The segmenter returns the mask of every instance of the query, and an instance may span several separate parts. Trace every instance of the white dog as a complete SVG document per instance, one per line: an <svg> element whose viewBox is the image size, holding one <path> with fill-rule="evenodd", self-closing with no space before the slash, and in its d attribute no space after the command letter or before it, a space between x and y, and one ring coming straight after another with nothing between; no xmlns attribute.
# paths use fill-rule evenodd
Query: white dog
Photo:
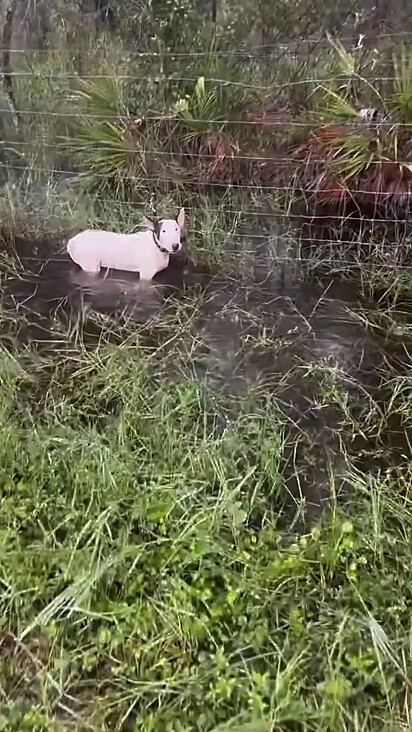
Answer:
<svg viewBox="0 0 412 732"><path fill-rule="evenodd" d="M94 230L86 230L72 237L67 244L67 250L72 260L80 266L85 272L96 275L100 272L100 267L127 271L138 272L141 280L150 280L159 272L165 269L169 263L169 256L181 250L181 234L183 230L185 221L185 213L182 207L176 219L168 219L152 220L144 216L142 224L146 227L146 231L129 234L121 234L113 232Z"/></svg>

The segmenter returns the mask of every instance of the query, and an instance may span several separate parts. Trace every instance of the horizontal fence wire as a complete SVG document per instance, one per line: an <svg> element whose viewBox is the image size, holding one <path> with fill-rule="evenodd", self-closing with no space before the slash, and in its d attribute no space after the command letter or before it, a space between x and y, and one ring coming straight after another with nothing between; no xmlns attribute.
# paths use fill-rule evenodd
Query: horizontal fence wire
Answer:
<svg viewBox="0 0 412 732"><path fill-rule="evenodd" d="M400 226L412 226L412 221L388 218L386 216L383 222L373 217L361 216L357 217L352 215L342 216L332 215L324 215L308 213L296 213L285 211L265 211L250 209L232 209L225 205L220 208L210 207L209 206L201 208L202 213L228 215L235 217L265 219L275 218L276 220L287 219L295 220L300 223L330 222L331 218L337 221L342 225L346 223L351 223L376 224L376 228L380 230L382 223L389 224L397 224ZM135 209L143 209L142 203L134 201L117 201L113 198L106 197L93 193L91 196L91 201L112 205L117 202L119 206ZM66 202L59 193L47 190L47 199L62 201L62 203ZM255 186L255 190L260 192L267 189L259 186ZM157 175L151 179L155 183L158 179Z"/></svg>
<svg viewBox="0 0 412 732"><path fill-rule="evenodd" d="M229 257L237 258L242 255L252 256L256 264L267 264L268 260L274 260L276 264L283 265L303 264L308 262L308 258L295 253L292 258L290 254L283 256L279 256L279 254L267 255L261 255L254 249L225 248L225 255ZM367 261L358 262L354 259L347 259L340 257L333 261L334 271L338 272L340 267L354 266L371 267L375 270L390 271L394 269L394 262L378 261L375 260L368 263ZM34 276L38 276L49 263L61 264L67 261L67 255L63 253L59 256L51 256L47 257L33 256L23 256L19 257L21 264L31 262L40 265L41 268L39 272L25 272ZM410 269L409 265L399 261L396 265L397 270L409 273ZM310 260L311 265L320 267L325 264L323 259L316 260L312 256ZM48 235L53 235L56 240L55 231L50 231ZM202 252L202 247L197 247L198 251ZM62 244L66 241L61 239ZM325 263L330 265L330 261Z"/></svg>
<svg viewBox="0 0 412 732"><path fill-rule="evenodd" d="M27 77L43 79L98 80L110 80L149 81L157 83L164 82L189 82L194 83L198 82L199 77L190 77L170 75L164 75L150 76L149 80L147 75L125 74L86 74L62 72L51 74L29 70L27 71L13 71L7 72L7 77ZM220 78L202 76L205 83L211 83L260 91L269 91L308 84L315 84L322 85L336 81L339 78L346 79L350 77L350 74L342 74L340 77L336 76L325 78L306 78L298 80L293 80L265 85L253 84ZM376 76L367 78L367 83L393 81L399 81L398 77L394 76Z"/></svg>
<svg viewBox="0 0 412 732"><path fill-rule="evenodd" d="M290 191L294 189L291 185L278 186L268 185L227 183L225 182L210 182L205 179L191 179L188 181L176 181L176 174L169 178L157 174L152 176L144 176L126 173L121 175L115 176L120 180L126 180L140 182L174 183L177 187L187 184L207 187L211 186L215 186L219 188L226 187L232 189L252 189L256 191ZM34 166L7 164L9 163L0 163L0 168L16 170L20 170L42 172L47 172L54 176L60 175L74 178L76 176L87 175L87 173L77 173L71 170L65 170L61 168L50 168L38 165ZM356 188L352 192L361 193L366 193L369 195L382 195L382 190L373 191ZM93 172L93 177L100 178L107 178L107 172L103 173ZM391 196L399 195L403 196L406 194L394 191Z"/></svg>
<svg viewBox="0 0 412 732"><path fill-rule="evenodd" d="M274 186L276 185L243 184L220 182L210 182L206 179L190 179L187 181L176 181L176 175L169 178L158 174L151 176L142 176L134 174L120 174L116 176L118 180L126 181L168 183L174 184L179 187L185 184L195 185L206 187L214 186L219 188L226 187L229 189L250 189L261 192L269 190L284 191L289 191L293 190L292 185ZM4 163L0 163L0 168L26 171L47 172L54 176L65 176L74 178L78 176L87 175L87 172L75 172L72 170L56 168L50 168L43 166L28 166ZM359 193L378 196L386 193L381 190L364 190L357 188L352 191L348 189L349 192ZM107 172L102 172L98 173L93 171L93 177L100 178L107 178ZM386 195L394 196L405 196L405 192L399 191L391 192ZM340 192L341 188L332 189L331 192Z"/></svg>
<svg viewBox="0 0 412 732"><path fill-rule="evenodd" d="M282 120L260 119L256 120L232 119L224 119L218 120L199 118L190 118L190 123L198 123L222 127L224 125L233 125L257 127L280 127L284 128L290 126L301 128L307 128L309 124L318 122L317 118L309 119L305 122L301 122L293 120ZM79 118L83 115L78 112L43 110L17 110L17 114L25 116L27 115L37 117ZM184 120L172 115L161 115L145 114L140 117L135 113L134 118L143 119L146 121L165 122L172 122L184 124ZM133 122L133 117L126 114L93 114L89 113L83 116L88 119L109 120L115 120ZM384 121L372 124L381 127L393 128L395 127L408 128L412 128L412 122ZM326 126L332 125L347 124L353 122L358 123L363 121L357 117L334 123L330 122L327 123L323 122ZM8 106L7 108L0 108L0 113L11 114L11 110Z"/></svg>
<svg viewBox="0 0 412 732"><path fill-rule="evenodd" d="M236 238L240 240L248 239L253 240L263 240L267 241L271 239L281 240L286 243L290 234L290 242L296 245L307 243L311 243L314 245L322 245L326 244L331 245L331 248L339 246L343 244L352 246L357 245L366 248L376 249L376 243L359 241L355 239L320 239L315 241L312 237L301 237L294 232L284 232L277 234L270 233L260 234L244 232L224 232L227 238ZM382 247L388 251L388 256L391 256L391 250L394 248L392 243L385 244L381 243ZM240 251L238 247L225 249L225 253L239 254ZM193 227L189 232L202 235L204 232L200 229ZM56 229L50 229L47 233L51 235L56 235ZM248 253L254 253L254 249L247 250L242 247L241 251Z"/></svg>
<svg viewBox="0 0 412 732"><path fill-rule="evenodd" d="M168 151L143 148L135 150L143 156L164 157L173 158L182 157L200 159L216 159L216 155L212 153L206 153L184 152L177 150ZM0 144L7 149L8 144L10 148L17 147L30 147L41 146L46 149L55 149L66 150L64 142L51 144L40 139L36 139L29 141L7 139L3 139ZM233 157L229 154L226 158L238 161L265 162L287 163L296 162L290 156L284 157L277 155L242 155L235 153ZM113 146L109 147L95 143L90 143L90 151L107 152L113 152ZM310 163L322 165L330 162L330 158L315 158L310 155ZM397 160L395 164L407 167L412 171L412 162ZM130 146L121 147L116 145L115 151L118 152L130 153Z"/></svg>
<svg viewBox="0 0 412 732"><path fill-rule="evenodd" d="M315 217L300 215L292 216L286 212L282 214L277 212L266 213L251 211L231 211L225 207L221 209L188 206L186 209L189 213L213 213L229 215L233 213L234 217L245 219L246 215L250 215L252 218L257 217L272 219L279 222L283 219L295 218L300 219L309 217L311 224ZM236 232L226 232L225 234L228 238L235 236L241 239L245 239L249 238L253 240L258 239L267 240L273 238L285 240L290 236L294 244L310 242L315 243L313 237L304 237L298 234L294 228L289 231L273 232L267 231L264 234L238 231ZM345 244L353 246L376 247L376 242L367 242L363 241L358 238L346 239L339 238L335 239L322 237L321 239L316 240L316 244L328 244L336 247ZM120 205L139 208L143 214L144 208L141 203L133 202L122 202ZM49 199L58 201L62 204L67 203L57 194L48 194ZM93 195L93 201L97 200L113 204L113 199L109 199L103 198ZM203 235L204 231L193 226L191 232ZM386 248L395 246L382 241L382 247ZM344 223L348 219L345 217L335 217ZM56 233L55 229L50 229L47 233L52 234ZM365 219L353 219L357 221L365 222ZM397 246L403 246L404 242L398 242ZM238 253L238 249L232 251ZM398 219L393 222L399 223ZM317 217L321 219L327 217Z"/></svg>
<svg viewBox="0 0 412 732"><path fill-rule="evenodd" d="M266 212L250 209L230 209L226 205L221 208L209 207L210 206L199 208L202 213L228 215L235 217L265 219L273 218L277 220L287 219L296 220L300 223L330 222L331 216L308 213L297 213L276 211ZM110 205L117 203L122 207L134 208L143 210L142 204L135 201L116 201L115 199L101 196L93 193L90 200ZM364 224L375 223L377 230L381 228L382 222L373 217L337 216L332 217L342 224L358 222ZM405 226L412 225L412 221L386 218L385 216L384 223L387 224L392 223L401 226ZM47 191L47 198L65 202L58 193ZM261 191L261 188L257 185L256 190ZM154 182L158 179L153 177ZM196 210L196 208L190 210Z"/></svg>
<svg viewBox="0 0 412 732"><path fill-rule="evenodd" d="M268 44L251 45L243 50L222 49L216 50L211 49L207 51L171 51L167 50L157 51L138 51L135 49L120 48L121 52L128 55L139 57L157 58L168 57L185 58L198 57L202 58L206 57L219 57L246 56L256 53L263 52L269 49L279 49L283 51L295 45L298 47L312 44L330 46L330 42L327 37L313 37L308 39L303 38L295 41L279 41ZM371 35L361 33L331 39L341 42L339 43L358 42L356 44L367 43L371 40L378 42L382 39L387 38L410 38L411 34L410 31L399 31L391 33L382 33ZM66 50L56 46L41 49L33 48L0 48L0 53L7 52L15 54L50 54L57 53L62 56Z"/></svg>
<svg viewBox="0 0 412 732"><path fill-rule="evenodd" d="M62 263L65 259L65 255L58 257L29 257L23 256L20 258L26 262L33 261L43 266L50 262L55 263ZM308 261L305 257L293 256L293 260L289 257L279 257L277 254L274 258L278 264L304 263ZM339 258L334 264L334 271L338 271L340 265L345 266L356 266L357 261ZM253 255L257 262L267 262L269 257L263 257L256 254L255 250L252 249L248 250L242 250L242 253ZM394 265L389 263L380 261L379 263L370 263L375 269L393 269ZM239 249L225 249L225 254L236 256L240 254ZM411 267L400 262L396 264L397 269L409 271ZM362 267L369 265L362 260ZM320 266L325 263L320 260L318 263ZM316 264L316 261L311 260L311 263ZM31 273L35 275L36 273Z"/></svg>

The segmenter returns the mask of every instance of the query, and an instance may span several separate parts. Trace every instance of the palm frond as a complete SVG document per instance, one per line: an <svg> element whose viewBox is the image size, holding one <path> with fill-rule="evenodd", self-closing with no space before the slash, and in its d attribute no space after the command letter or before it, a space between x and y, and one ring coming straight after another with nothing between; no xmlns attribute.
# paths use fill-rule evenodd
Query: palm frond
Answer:
<svg viewBox="0 0 412 732"><path fill-rule="evenodd" d="M173 112L185 125L190 131L196 135L200 135L208 132L209 122L222 119L219 100L214 90L207 90L206 83L204 77L199 77L196 83L192 94L178 100L173 107Z"/></svg>
<svg viewBox="0 0 412 732"><path fill-rule="evenodd" d="M335 54L335 64L336 64L338 73L347 77L353 76L357 75L356 61L355 56L345 49L345 48L339 40L334 38L327 32L327 38Z"/></svg>
<svg viewBox="0 0 412 732"><path fill-rule="evenodd" d="M78 85L75 89L71 89L68 94L68 101L74 103L79 110L79 114L87 112L88 115L119 116L127 115L128 113L124 99L124 91L120 82L116 78L108 77L110 78L87 80L79 80Z"/></svg>
<svg viewBox="0 0 412 732"><path fill-rule="evenodd" d="M374 160L374 152L371 148L371 141L366 135L358 134L334 139L332 146L331 166L336 173L346 179L351 179L360 176L363 172Z"/></svg>
<svg viewBox="0 0 412 732"><path fill-rule="evenodd" d="M402 122L408 124L412 124L412 54L405 49L407 48L402 48L401 52L396 56L393 57L394 77L394 94L390 101L390 106L398 112Z"/></svg>
<svg viewBox="0 0 412 732"><path fill-rule="evenodd" d="M124 192L127 188L126 180L132 170L136 157L136 141L129 130L130 120L122 89L115 79L80 81L78 87L68 93L68 101L75 104L78 111L72 134L60 137L62 148L71 154L81 167L81 172L76 179L79 184L96 189L106 189L112 187Z"/></svg>
<svg viewBox="0 0 412 732"><path fill-rule="evenodd" d="M337 122L358 119L358 112L349 102L338 93L323 85L318 85L313 92L314 95L320 93L321 98L317 110L317 114L321 117L325 117L331 121Z"/></svg>

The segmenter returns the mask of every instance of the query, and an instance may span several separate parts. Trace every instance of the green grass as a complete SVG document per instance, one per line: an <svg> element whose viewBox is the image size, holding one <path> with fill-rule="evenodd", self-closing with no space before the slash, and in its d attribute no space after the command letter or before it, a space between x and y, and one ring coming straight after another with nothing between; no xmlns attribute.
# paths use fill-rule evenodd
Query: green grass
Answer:
<svg viewBox="0 0 412 732"><path fill-rule="evenodd" d="M0 263L0 732L406 732L410 727L410 582L411 468L408 444L396 453L388 442L398 427L403 437L410 422L410 385L402 349L411 332L405 317L405 299L409 304L410 271L400 257L408 242L381 224L365 224L349 243L344 221L324 242L304 233L295 217L296 180L287 191L256 188L201 191L172 184L166 192L159 178L168 165L148 153L164 149L159 126L149 133L146 151L137 163L123 139L129 115L174 113L173 132L192 150L218 119L232 119L272 100L266 87L277 86L276 101L306 123L323 111L334 123L353 109L352 86L361 94L360 106L385 102L404 119L410 106L409 55L385 55L396 69L396 85L372 84L370 76L379 76L373 52L361 64L336 43L310 57L289 58L274 48L272 58L235 60L210 56L176 59L160 55L156 60L125 55L122 45L80 36L87 52L62 55L52 51L14 62L34 74L16 78L17 99L27 112L21 136L5 144L0 209L4 239ZM47 318L30 314L30 301L17 309L7 286L26 275L12 244L16 235L30 238L35 253L55 253L69 233L91 226L131 232L145 214L167 215L184 204L189 225L185 251L198 268L232 280L232 295L217 312L236 324L239 335L232 360L217 356L201 325L210 300L197 283L169 296L145 325L85 307L70 315L63 300ZM279 308L298 302L295 289L323 278L325 290L338 278L349 291L356 279L360 302L341 316L388 350L374 372L375 388L367 392L360 377L325 359L304 356L294 328L279 337L256 299L259 272L276 279ZM78 188L57 182L50 168L69 168L80 161L84 175ZM310 509L310 501L325 490L330 498L327 512ZM288 140L288 126L266 137L265 148ZM82 74L105 74L112 79L78 84L79 68ZM271 233L273 250L265 255L255 248ZM202 77L239 81L250 89L206 81ZM288 388L301 409L297 419L288 407ZM115 110L125 118L115 124L103 118ZM104 115L98 124L86 119L87 111ZM33 322L45 329L39 343ZM346 495L339 494L342 465ZM244 233L255 233L256 241L241 239ZM124 171L136 176L126 187ZM273 290L264 306L273 307Z"/></svg>
<svg viewBox="0 0 412 732"><path fill-rule="evenodd" d="M410 495L407 471L370 476L352 473L350 502L343 507L335 502L330 515L301 534L287 534L281 512L287 501L281 469L286 427L274 400L255 386L234 404L185 376L177 345L153 348L144 345L143 334L124 330L119 345L109 345L107 332L97 349L89 350L80 342L72 358L49 359L28 351L19 355L3 352L0 363L1 415L0 461L2 492L0 521L1 647L2 668L0 730L240 730L406 730L408 696L409 558ZM230 403L230 421L224 418Z"/></svg>

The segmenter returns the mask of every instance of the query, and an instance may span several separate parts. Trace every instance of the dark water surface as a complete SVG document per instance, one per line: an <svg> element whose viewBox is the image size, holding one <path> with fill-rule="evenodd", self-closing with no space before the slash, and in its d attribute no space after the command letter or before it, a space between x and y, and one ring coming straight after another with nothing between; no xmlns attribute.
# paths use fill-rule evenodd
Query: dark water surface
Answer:
<svg viewBox="0 0 412 732"><path fill-rule="evenodd" d="M288 273L281 267L263 265L251 267L251 276L240 278L209 272L178 259L172 261L169 269L158 275L155 284L139 283L131 273L116 273L94 279L78 270L65 254L49 256L49 245L18 239L14 244L21 268L20 276L10 276L4 281L2 339L6 348L13 336L22 345L29 342L46 351L63 351L72 349L81 329L85 340L93 344L102 330L119 318L137 327L154 319L165 319L179 308L193 310L190 328L190 345L184 331L175 340L174 347L182 351L181 368L208 388L227 396L234 403L259 385L260 393L273 394L280 413L288 426L285 473L289 490L295 498L304 495L308 503L319 506L329 498L331 482L337 492L347 496L348 461L363 470L377 469L376 456L379 452L385 465L398 465L409 457L409 448L406 426L395 416L388 413L387 424L373 429L374 410L381 415L391 395L386 384L390 375L406 374L409 363L407 337L402 335L404 317L400 313L397 331L365 326L365 305L356 282L345 281L309 282ZM356 438L345 436L344 425L348 413L361 427ZM371 302L366 305L372 314L379 314L378 304ZM363 441L358 435L363 431L367 436Z"/></svg>

